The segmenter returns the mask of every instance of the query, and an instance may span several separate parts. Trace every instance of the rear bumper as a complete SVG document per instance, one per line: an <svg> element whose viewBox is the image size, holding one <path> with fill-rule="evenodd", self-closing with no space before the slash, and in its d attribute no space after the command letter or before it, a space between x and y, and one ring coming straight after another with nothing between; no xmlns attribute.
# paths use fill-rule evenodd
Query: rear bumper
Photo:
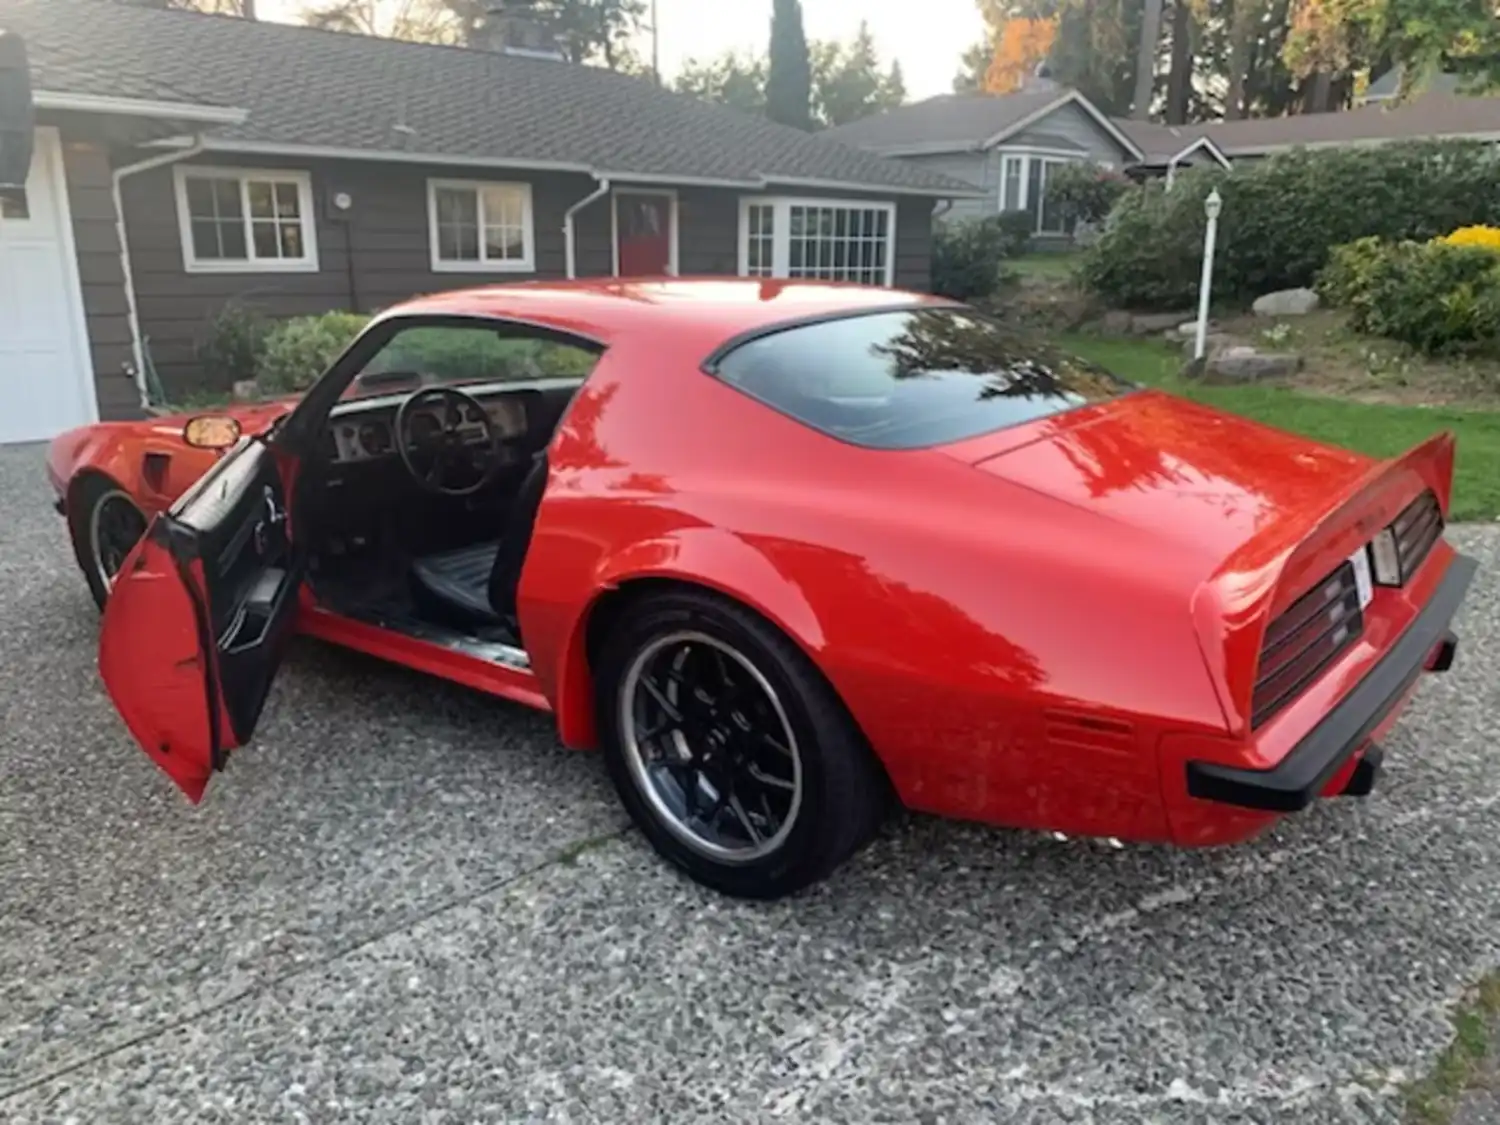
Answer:
<svg viewBox="0 0 1500 1125"><path fill-rule="evenodd" d="M1453 661L1458 640L1448 627L1477 570L1476 560L1458 555L1414 621L1371 670L1276 766L1262 771L1191 759L1186 764L1187 791L1192 797L1253 810L1284 813L1299 811L1311 804L1402 701L1423 671L1446 671ZM1368 792L1380 763L1378 758L1366 769L1362 762L1342 792L1352 795Z"/></svg>

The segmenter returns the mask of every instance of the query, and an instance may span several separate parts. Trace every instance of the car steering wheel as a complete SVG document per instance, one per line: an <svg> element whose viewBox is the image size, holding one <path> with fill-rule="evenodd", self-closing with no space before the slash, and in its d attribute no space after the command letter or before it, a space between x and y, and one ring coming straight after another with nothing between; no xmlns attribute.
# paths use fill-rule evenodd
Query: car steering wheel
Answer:
<svg viewBox="0 0 1500 1125"><path fill-rule="evenodd" d="M397 411L394 428L397 449L408 472L421 488L444 496L471 496L491 482L504 464L496 427L479 401L469 394L451 387L433 387L418 392L405 400ZM418 408L430 405L437 405L436 418ZM479 420L465 428L466 412Z"/></svg>

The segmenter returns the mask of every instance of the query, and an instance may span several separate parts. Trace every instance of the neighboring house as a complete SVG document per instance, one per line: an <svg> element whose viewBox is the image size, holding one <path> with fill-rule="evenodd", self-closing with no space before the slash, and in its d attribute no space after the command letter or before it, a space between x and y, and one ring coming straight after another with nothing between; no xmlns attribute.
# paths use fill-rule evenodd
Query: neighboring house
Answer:
<svg viewBox="0 0 1500 1125"><path fill-rule="evenodd" d="M174 393L202 380L194 350L212 317L233 298L251 298L270 315L374 310L421 291L530 277L702 274L829 278L923 289L929 284L932 212L944 200L978 193L961 181L665 91L644 80L514 53L432 46L97 0L0 0L0 25L25 37L39 128L26 198L0 216L0 441L43 437L95 417L125 417L140 411L147 355Z"/></svg>
<svg viewBox="0 0 1500 1125"><path fill-rule="evenodd" d="M834 139L969 182L984 191L981 198L956 201L948 214L953 217L972 217L1019 210L1032 215L1033 232L1041 242L1066 235L1064 217L1046 202L1045 186L1052 171L1065 163L1085 161L1120 170L1154 173L1164 171L1175 158L1179 165L1214 159L1227 167L1228 162L1210 141L1174 139L1164 127L1150 126L1137 130L1100 112L1084 95L1043 78L1032 78L1016 93L1002 96L945 94L827 131Z"/></svg>
<svg viewBox="0 0 1500 1125"><path fill-rule="evenodd" d="M957 200L948 214L955 218L989 215L1002 211L1025 211L1032 215L1034 231L1041 239L1065 234L1063 216L1046 204L1045 187L1050 172L1062 164L1084 160L1119 169L1141 161L1144 154L1132 139L1077 91L1062 88L1044 79L1032 79L1024 89L1008 96L942 95L829 130L825 135L883 156L896 157L924 169L964 180L983 190L982 198Z"/></svg>
<svg viewBox="0 0 1500 1125"><path fill-rule="evenodd" d="M1301 147L1313 148L1385 143L1421 138L1450 138L1500 142L1500 98L1457 94L1451 76L1439 77L1406 104L1389 104L1399 79L1388 75L1371 85L1366 104L1341 112L1175 126L1106 117L1082 94L1042 79L1030 79L1019 92L1007 95L945 95L908 105L828 131L834 139L969 182L984 194L953 203L950 217L975 217L1020 209L1030 214L1037 242L1064 235L1063 217L1047 205L1044 188L1051 170L1070 161L1087 160L1137 176L1172 176L1178 168L1208 163L1224 167Z"/></svg>

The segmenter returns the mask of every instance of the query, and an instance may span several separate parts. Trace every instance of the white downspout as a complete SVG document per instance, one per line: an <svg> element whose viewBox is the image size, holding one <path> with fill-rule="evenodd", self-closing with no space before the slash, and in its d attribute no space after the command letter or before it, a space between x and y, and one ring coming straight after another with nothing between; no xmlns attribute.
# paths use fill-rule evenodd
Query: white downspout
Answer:
<svg viewBox="0 0 1500 1125"><path fill-rule="evenodd" d="M575 218L577 213L609 192L611 185L610 178L595 176L598 186L594 192L574 204L565 211L563 230L565 241L565 253L566 275L568 279L576 279L576 241Z"/></svg>
<svg viewBox="0 0 1500 1125"><path fill-rule="evenodd" d="M186 149L165 153L114 169L112 173L112 194L127 310L135 375L142 408L150 406L145 376L145 354L139 319L122 195L122 182L128 177L189 158L203 151L205 142L198 135Z"/></svg>

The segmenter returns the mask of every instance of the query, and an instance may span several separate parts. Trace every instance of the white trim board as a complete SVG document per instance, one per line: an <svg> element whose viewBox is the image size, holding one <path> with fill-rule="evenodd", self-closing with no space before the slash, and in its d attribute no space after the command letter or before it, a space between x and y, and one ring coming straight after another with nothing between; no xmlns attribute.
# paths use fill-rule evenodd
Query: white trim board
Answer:
<svg viewBox="0 0 1500 1125"><path fill-rule="evenodd" d="M753 190L779 185L849 192L862 192L883 197L982 198L984 193L971 188L949 189L881 185L759 174L743 179L703 177L663 173L613 171L584 163L383 150L244 141L227 138L204 137L204 151L253 155L282 156L479 169L573 172L617 184L718 187ZM146 147L159 148L185 147L192 142L185 138L173 138L152 142Z"/></svg>

